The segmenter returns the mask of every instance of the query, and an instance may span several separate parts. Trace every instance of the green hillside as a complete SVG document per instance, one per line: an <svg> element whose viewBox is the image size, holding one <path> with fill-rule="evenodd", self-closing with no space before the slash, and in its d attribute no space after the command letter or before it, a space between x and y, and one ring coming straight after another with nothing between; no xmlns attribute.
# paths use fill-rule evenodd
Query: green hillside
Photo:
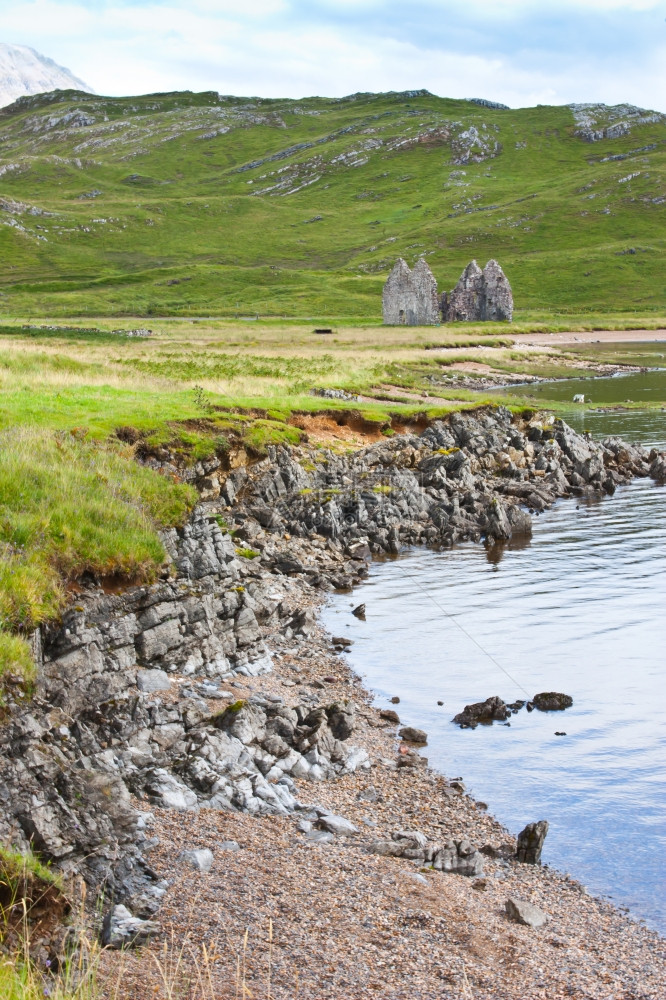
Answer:
<svg viewBox="0 0 666 1000"><path fill-rule="evenodd" d="M443 289L452 287L468 260L498 257L513 284L518 318L547 313L620 312L660 313L666 305L666 117L627 106L540 107L516 110L438 98L423 91L331 99L263 100L184 92L131 98L101 98L73 91L24 98L0 112L0 316L132 314L378 318L382 281L398 255L412 262L424 254Z"/></svg>

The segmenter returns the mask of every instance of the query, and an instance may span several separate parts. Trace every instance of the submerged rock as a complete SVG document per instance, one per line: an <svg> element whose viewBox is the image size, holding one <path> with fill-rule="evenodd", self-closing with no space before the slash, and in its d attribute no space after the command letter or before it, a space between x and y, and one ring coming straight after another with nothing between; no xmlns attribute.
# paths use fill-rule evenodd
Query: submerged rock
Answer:
<svg viewBox="0 0 666 1000"><path fill-rule="evenodd" d="M534 696L532 700L534 707L541 711L562 711L573 706L573 700L571 696L565 694L554 692L544 692Z"/></svg>
<svg viewBox="0 0 666 1000"><path fill-rule="evenodd" d="M507 706L499 696L492 696L483 702L475 703L465 706L464 710L453 718L453 722L463 728L475 728L479 724L489 724L495 721L504 721L509 717L510 712Z"/></svg>

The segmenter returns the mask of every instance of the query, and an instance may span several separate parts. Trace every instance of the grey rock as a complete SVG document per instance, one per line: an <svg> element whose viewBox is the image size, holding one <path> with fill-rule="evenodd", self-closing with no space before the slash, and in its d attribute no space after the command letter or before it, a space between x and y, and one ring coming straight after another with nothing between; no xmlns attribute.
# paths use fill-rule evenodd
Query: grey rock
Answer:
<svg viewBox="0 0 666 1000"><path fill-rule="evenodd" d="M159 925L155 922L135 917L123 904L117 904L106 916L103 923L102 939L105 946L115 950L119 950L143 944L159 931Z"/></svg>
<svg viewBox="0 0 666 1000"><path fill-rule="evenodd" d="M164 768L154 770L146 785L146 789L160 807L173 809L177 811L195 811L199 808L196 794Z"/></svg>
<svg viewBox="0 0 666 1000"><path fill-rule="evenodd" d="M543 846L549 827L548 821L542 819L541 821L530 823L518 835L517 842L516 857L519 862L531 864L540 864L541 857Z"/></svg>
<svg viewBox="0 0 666 1000"><path fill-rule="evenodd" d="M240 845L235 841L232 840L228 841L223 841L219 846L219 850L234 853L240 851Z"/></svg>
<svg viewBox="0 0 666 1000"><path fill-rule="evenodd" d="M396 725L400 725L400 719L398 714L394 710L388 709L384 709L379 712L381 718L386 721Z"/></svg>
<svg viewBox="0 0 666 1000"><path fill-rule="evenodd" d="M211 850L207 848L195 849L184 851L181 856L183 860L196 870L206 873L210 871L214 860L214 856Z"/></svg>
<svg viewBox="0 0 666 1000"><path fill-rule="evenodd" d="M322 829L337 836L350 836L359 832L357 827L348 820L341 816L335 814L327 813L319 817L318 826Z"/></svg>
<svg viewBox="0 0 666 1000"><path fill-rule="evenodd" d="M329 727L335 739L343 741L348 739L352 734L355 728L356 706L354 702L348 700L334 703L327 708L326 712Z"/></svg>
<svg viewBox="0 0 666 1000"><path fill-rule="evenodd" d="M306 840L311 843L316 844L326 844L334 842L335 838L334 834L328 831L320 830L312 830L306 834Z"/></svg>
<svg viewBox="0 0 666 1000"><path fill-rule="evenodd" d="M497 696L492 696L484 702L475 703L465 706L463 712L457 714L452 721L464 728L475 728L479 723L488 724L494 721L504 721L509 717L510 712L503 700Z"/></svg>
<svg viewBox="0 0 666 1000"><path fill-rule="evenodd" d="M468 876L478 876L483 874L483 857L467 840L449 841L445 844L428 843L427 838L419 831L397 831L392 834L391 840L379 840L370 845L369 852L385 856L399 857L431 864L437 870Z"/></svg>
<svg viewBox="0 0 666 1000"><path fill-rule="evenodd" d="M468 877L476 877L482 875L484 870L483 856L465 840L457 841L452 840L439 848L436 844L431 850L431 861L434 869L462 875Z"/></svg>
<svg viewBox="0 0 666 1000"><path fill-rule="evenodd" d="M140 691L144 693L154 693L160 691L168 690L171 686L171 682L167 673L160 669L148 669L137 672L137 686Z"/></svg>
<svg viewBox="0 0 666 1000"><path fill-rule="evenodd" d="M415 727L411 727L407 726L399 730L399 735L404 741L419 744L426 744L428 738L426 732Z"/></svg>
<svg viewBox="0 0 666 1000"><path fill-rule="evenodd" d="M548 920L548 915L542 910L532 903L514 898L509 898L506 902L505 907L507 915L514 922L537 929L545 925Z"/></svg>
<svg viewBox="0 0 666 1000"><path fill-rule="evenodd" d="M661 484L666 483L666 453L662 452L654 458L650 466L649 472L652 479Z"/></svg>
<svg viewBox="0 0 666 1000"><path fill-rule="evenodd" d="M573 700L571 696L565 694L554 692L545 692L535 695L532 700L534 707L541 711L563 711L573 705Z"/></svg>

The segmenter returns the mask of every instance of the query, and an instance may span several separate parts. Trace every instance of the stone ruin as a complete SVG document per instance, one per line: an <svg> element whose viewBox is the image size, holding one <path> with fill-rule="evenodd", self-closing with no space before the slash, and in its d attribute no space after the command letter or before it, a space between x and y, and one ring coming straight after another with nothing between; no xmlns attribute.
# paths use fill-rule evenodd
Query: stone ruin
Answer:
<svg viewBox="0 0 666 1000"><path fill-rule="evenodd" d="M510 284L498 262L492 258L482 271L475 259L467 265L453 291L449 294L443 293L441 300L441 314L444 322L465 321L511 321L513 314L513 298Z"/></svg>
<svg viewBox="0 0 666 1000"><path fill-rule="evenodd" d="M387 325L431 325L439 322L440 306L437 289L437 283L427 263L421 258L412 271L402 257L398 259L383 289L383 322Z"/></svg>
<svg viewBox="0 0 666 1000"><path fill-rule="evenodd" d="M513 314L513 298L510 284L498 262L492 258L482 270L474 259L467 265L453 291L438 296L436 280L425 260L420 259L412 270L402 258L398 258L384 286L382 299L383 311L383 321L385 325L432 325L440 322L469 321L511 321Z"/></svg>

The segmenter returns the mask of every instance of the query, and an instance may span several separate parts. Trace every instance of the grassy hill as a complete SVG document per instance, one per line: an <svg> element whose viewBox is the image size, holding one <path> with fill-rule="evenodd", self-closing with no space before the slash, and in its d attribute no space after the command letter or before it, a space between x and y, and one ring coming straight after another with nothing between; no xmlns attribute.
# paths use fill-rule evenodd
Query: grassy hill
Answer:
<svg viewBox="0 0 666 1000"><path fill-rule="evenodd" d="M442 288L452 288L468 260L498 257L513 284L518 317L587 312L662 314L666 303L666 117L627 106L546 107L512 110L434 97L426 92L353 95L344 99L264 100L185 92L129 98L103 98L70 91L21 99L0 114L0 315L190 315L378 318L382 282L398 254L413 262L424 254Z"/></svg>

